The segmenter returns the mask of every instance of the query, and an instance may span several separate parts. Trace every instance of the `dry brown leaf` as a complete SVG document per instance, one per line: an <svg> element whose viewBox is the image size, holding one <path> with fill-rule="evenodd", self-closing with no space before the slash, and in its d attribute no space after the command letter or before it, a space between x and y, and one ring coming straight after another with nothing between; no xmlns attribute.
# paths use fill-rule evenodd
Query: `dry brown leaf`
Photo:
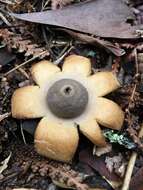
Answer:
<svg viewBox="0 0 143 190"><path fill-rule="evenodd" d="M35 13L19 14L11 14L15 17L22 20L39 23L43 24L47 24L57 26L63 27L67 28L86 33L93 34L97 36L103 37L118 38L138 38L140 37L136 35L136 30L140 28L136 26L133 26L127 22L128 18L135 20L134 14L133 13L130 7L129 7L121 0L97 0L95 1L89 1L75 5L72 6L72 5L62 9L51 11L47 11Z"/></svg>
<svg viewBox="0 0 143 190"><path fill-rule="evenodd" d="M126 167L126 163L123 158L123 157L119 152L119 154L112 157L108 157L108 155L105 160L106 166L110 172L113 172L114 169L115 173L121 177L123 177L125 172Z"/></svg>

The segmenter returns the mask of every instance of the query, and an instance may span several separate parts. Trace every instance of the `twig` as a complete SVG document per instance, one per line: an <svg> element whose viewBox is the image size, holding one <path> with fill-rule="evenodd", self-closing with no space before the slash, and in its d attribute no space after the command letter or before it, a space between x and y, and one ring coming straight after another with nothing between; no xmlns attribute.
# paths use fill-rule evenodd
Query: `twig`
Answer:
<svg viewBox="0 0 143 190"><path fill-rule="evenodd" d="M15 188L11 190L39 190L37 189L33 189L29 188L31 189L27 188Z"/></svg>
<svg viewBox="0 0 143 190"><path fill-rule="evenodd" d="M14 71L27 64L31 62L32 61L33 61L42 55L43 55L47 52L45 51L42 52L35 56L26 61L12 69L5 73L4 76L6 76L13 72Z"/></svg>
<svg viewBox="0 0 143 190"><path fill-rule="evenodd" d="M70 44L72 43L67 43L66 45L60 53L57 58L57 60L61 57L62 57L63 54L68 51L68 49L72 46Z"/></svg>
<svg viewBox="0 0 143 190"><path fill-rule="evenodd" d="M42 0L42 11L46 9L46 7L50 1L51 0L46 0L46 2L43 2Z"/></svg>
<svg viewBox="0 0 143 190"><path fill-rule="evenodd" d="M16 2L12 2L8 0L0 0L0 2L6 4L12 5Z"/></svg>
<svg viewBox="0 0 143 190"><path fill-rule="evenodd" d="M11 26L11 24L10 23L2 13L0 13L0 17L7 26Z"/></svg>
<svg viewBox="0 0 143 190"><path fill-rule="evenodd" d="M130 98L128 107L130 107L130 105L134 99L134 97L136 90L137 85L135 84L131 95Z"/></svg>
<svg viewBox="0 0 143 190"><path fill-rule="evenodd" d="M0 116L0 122L6 118L8 118L11 114L11 112L6 112L8 113L5 113L1 115Z"/></svg>
<svg viewBox="0 0 143 190"><path fill-rule="evenodd" d="M140 74L139 73L139 66L137 53L137 49L135 47L134 52L135 59L136 69L136 75Z"/></svg>
<svg viewBox="0 0 143 190"><path fill-rule="evenodd" d="M27 79L29 79L29 76L25 70L21 68L18 68L18 71ZM16 64L16 66L17 66L17 65Z"/></svg>
<svg viewBox="0 0 143 190"><path fill-rule="evenodd" d="M25 26L22 24L18 24L20 25L13 25L7 26L9 25L3 26L5 25L0 26L0 29L11 29L11 30L21 27Z"/></svg>
<svg viewBox="0 0 143 190"><path fill-rule="evenodd" d="M125 111L128 115L130 117L131 117L130 110L131 105L134 100L135 93L136 91L137 85L135 84L132 91L129 101L128 105Z"/></svg>
<svg viewBox="0 0 143 190"><path fill-rule="evenodd" d="M24 144L26 145L27 144L26 141L23 130L22 123L20 123L21 134L23 139Z"/></svg>
<svg viewBox="0 0 143 190"><path fill-rule="evenodd" d="M136 93L137 84L135 83L132 93L130 97L127 109L127 112L130 113L130 106L134 99L135 91ZM139 66L137 54L137 50L135 47L134 52L135 60L136 72L136 73L134 77L136 78L139 74Z"/></svg>
<svg viewBox="0 0 143 190"><path fill-rule="evenodd" d="M72 45L63 55L56 60L55 59L54 64L58 65L64 58L72 49L73 47Z"/></svg>
<svg viewBox="0 0 143 190"><path fill-rule="evenodd" d="M48 40L47 37L44 26L42 26L42 31L43 37L46 43L46 46L51 55L53 55L53 53L51 49L49 41L50 41L52 40ZM50 36L50 38L51 38L51 37Z"/></svg>
<svg viewBox="0 0 143 190"><path fill-rule="evenodd" d="M127 169L124 180L123 185L121 190L128 190L129 188L131 178L133 170L136 160L138 154L136 153L138 152L133 152L131 155L127 168ZM143 137L143 124L142 124L138 137L141 137L139 138Z"/></svg>
<svg viewBox="0 0 143 190"><path fill-rule="evenodd" d="M126 175L125 176L123 185L122 190L128 190L131 178L134 166L136 161L137 155L136 151L135 153L134 151L131 155L127 168Z"/></svg>

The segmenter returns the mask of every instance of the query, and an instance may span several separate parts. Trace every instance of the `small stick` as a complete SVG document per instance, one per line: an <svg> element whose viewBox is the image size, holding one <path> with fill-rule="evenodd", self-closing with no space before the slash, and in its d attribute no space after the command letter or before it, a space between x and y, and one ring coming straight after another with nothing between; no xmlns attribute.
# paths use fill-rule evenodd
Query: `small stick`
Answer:
<svg viewBox="0 0 143 190"><path fill-rule="evenodd" d="M7 26L11 26L11 24L10 23L2 13L0 13L0 17Z"/></svg>
<svg viewBox="0 0 143 190"><path fill-rule="evenodd" d="M134 166L136 161L137 155L136 151L135 153L134 151L131 155L127 168L124 180L123 185L121 190L128 190L129 188L131 178ZM138 136L141 137L143 137L143 123L142 125Z"/></svg>
<svg viewBox="0 0 143 190"><path fill-rule="evenodd" d="M26 71L24 69L20 68L18 68L18 71L27 79L29 79L30 78ZM16 66L17 66L17 65L16 64Z"/></svg>
<svg viewBox="0 0 143 190"><path fill-rule="evenodd" d="M1 3L12 5L15 3L8 0L0 0Z"/></svg>
<svg viewBox="0 0 143 190"><path fill-rule="evenodd" d="M39 190L37 189L33 189L29 188L31 189L27 188L29 189L25 188L15 188L11 190Z"/></svg>
<svg viewBox="0 0 143 190"><path fill-rule="evenodd" d="M135 47L134 52L135 58L136 70L136 75L140 74L139 73L139 66L137 54L137 49Z"/></svg>
<svg viewBox="0 0 143 190"><path fill-rule="evenodd" d="M58 65L65 57L73 48L73 46L72 46L62 55L61 54L61 58L60 56L56 61L55 59L54 64Z"/></svg>
<svg viewBox="0 0 143 190"><path fill-rule="evenodd" d="M24 144L26 145L27 144L26 141L23 130L22 123L20 125L21 133L23 140Z"/></svg>
<svg viewBox="0 0 143 190"><path fill-rule="evenodd" d="M32 61L33 61L40 56L46 53L46 51L44 51L35 56L26 61L19 65L10 70L3 75L5 76L9 75L9 74L23 66Z"/></svg>

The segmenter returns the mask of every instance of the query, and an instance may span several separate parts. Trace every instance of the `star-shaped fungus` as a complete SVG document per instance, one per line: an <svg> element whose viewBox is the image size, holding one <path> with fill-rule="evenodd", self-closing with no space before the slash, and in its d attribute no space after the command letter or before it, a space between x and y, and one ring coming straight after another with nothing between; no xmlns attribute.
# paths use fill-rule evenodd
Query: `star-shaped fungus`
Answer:
<svg viewBox="0 0 143 190"><path fill-rule="evenodd" d="M40 154L53 159L66 162L70 161L73 157L78 145L79 138L78 129L93 143L98 146L105 146L106 142L99 125L116 130L120 130L124 120L124 113L118 105L112 101L102 97L120 87L119 82L116 77L112 72L99 72L91 75L91 64L89 59L78 55L71 55L65 59L62 70L59 67L48 61L42 61L34 65L31 70L33 78L37 84L20 88L15 91L12 97L12 116L15 118L22 119L39 118L43 117L37 126L34 139L36 151Z"/></svg>

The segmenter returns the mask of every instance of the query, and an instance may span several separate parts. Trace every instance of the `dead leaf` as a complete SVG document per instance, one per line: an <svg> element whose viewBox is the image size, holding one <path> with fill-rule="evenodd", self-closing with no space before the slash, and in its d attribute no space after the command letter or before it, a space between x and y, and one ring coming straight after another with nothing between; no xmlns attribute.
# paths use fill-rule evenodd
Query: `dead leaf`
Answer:
<svg viewBox="0 0 143 190"><path fill-rule="evenodd" d="M8 157L3 161L0 163L1 167L0 165L0 173L1 175L3 171L8 167L8 163L11 157L12 153L10 153Z"/></svg>
<svg viewBox="0 0 143 190"><path fill-rule="evenodd" d="M106 165L107 169L111 172L113 171L113 169L119 168L121 165L123 158L123 157L119 152L119 154L112 157L108 157L108 155L105 160Z"/></svg>
<svg viewBox="0 0 143 190"><path fill-rule="evenodd" d="M125 51L117 46L118 45L114 45L113 43L106 40L100 39L96 37L90 36L86 34L84 34L70 30L66 29L59 29L66 32L76 39L77 39L86 43L89 44L96 46L100 48L102 48L109 52L111 52L115 55L117 56L121 56L125 54Z"/></svg>
<svg viewBox="0 0 143 190"><path fill-rule="evenodd" d="M97 0L95 1L89 1L75 5L72 5L62 9L56 10L50 10L42 12L22 14L12 14L14 17L27 21L57 26L63 27L71 29L82 32L97 35L95 36L114 38L121 38L125 39L134 38L139 38L136 34L136 30L140 28L136 26L131 26L131 24L127 23L127 19L129 18L134 20L135 18L133 13L131 9L121 0Z"/></svg>
<svg viewBox="0 0 143 190"><path fill-rule="evenodd" d="M106 167L106 165L104 161L104 156L102 156L98 157L91 154L92 151L87 149L82 151L81 151L79 156L79 160L84 163L88 164L91 168L97 171L102 177L105 176L103 177L109 181L113 182L117 182L115 183L120 184L121 180L122 179L113 172L111 174Z"/></svg>
<svg viewBox="0 0 143 190"><path fill-rule="evenodd" d="M107 156L105 160L106 165L107 169L111 172L115 171L115 173L121 177L123 177L125 173L126 165L126 163L124 159L123 158L122 154L120 153L117 155L112 156L114 157L109 157Z"/></svg>

